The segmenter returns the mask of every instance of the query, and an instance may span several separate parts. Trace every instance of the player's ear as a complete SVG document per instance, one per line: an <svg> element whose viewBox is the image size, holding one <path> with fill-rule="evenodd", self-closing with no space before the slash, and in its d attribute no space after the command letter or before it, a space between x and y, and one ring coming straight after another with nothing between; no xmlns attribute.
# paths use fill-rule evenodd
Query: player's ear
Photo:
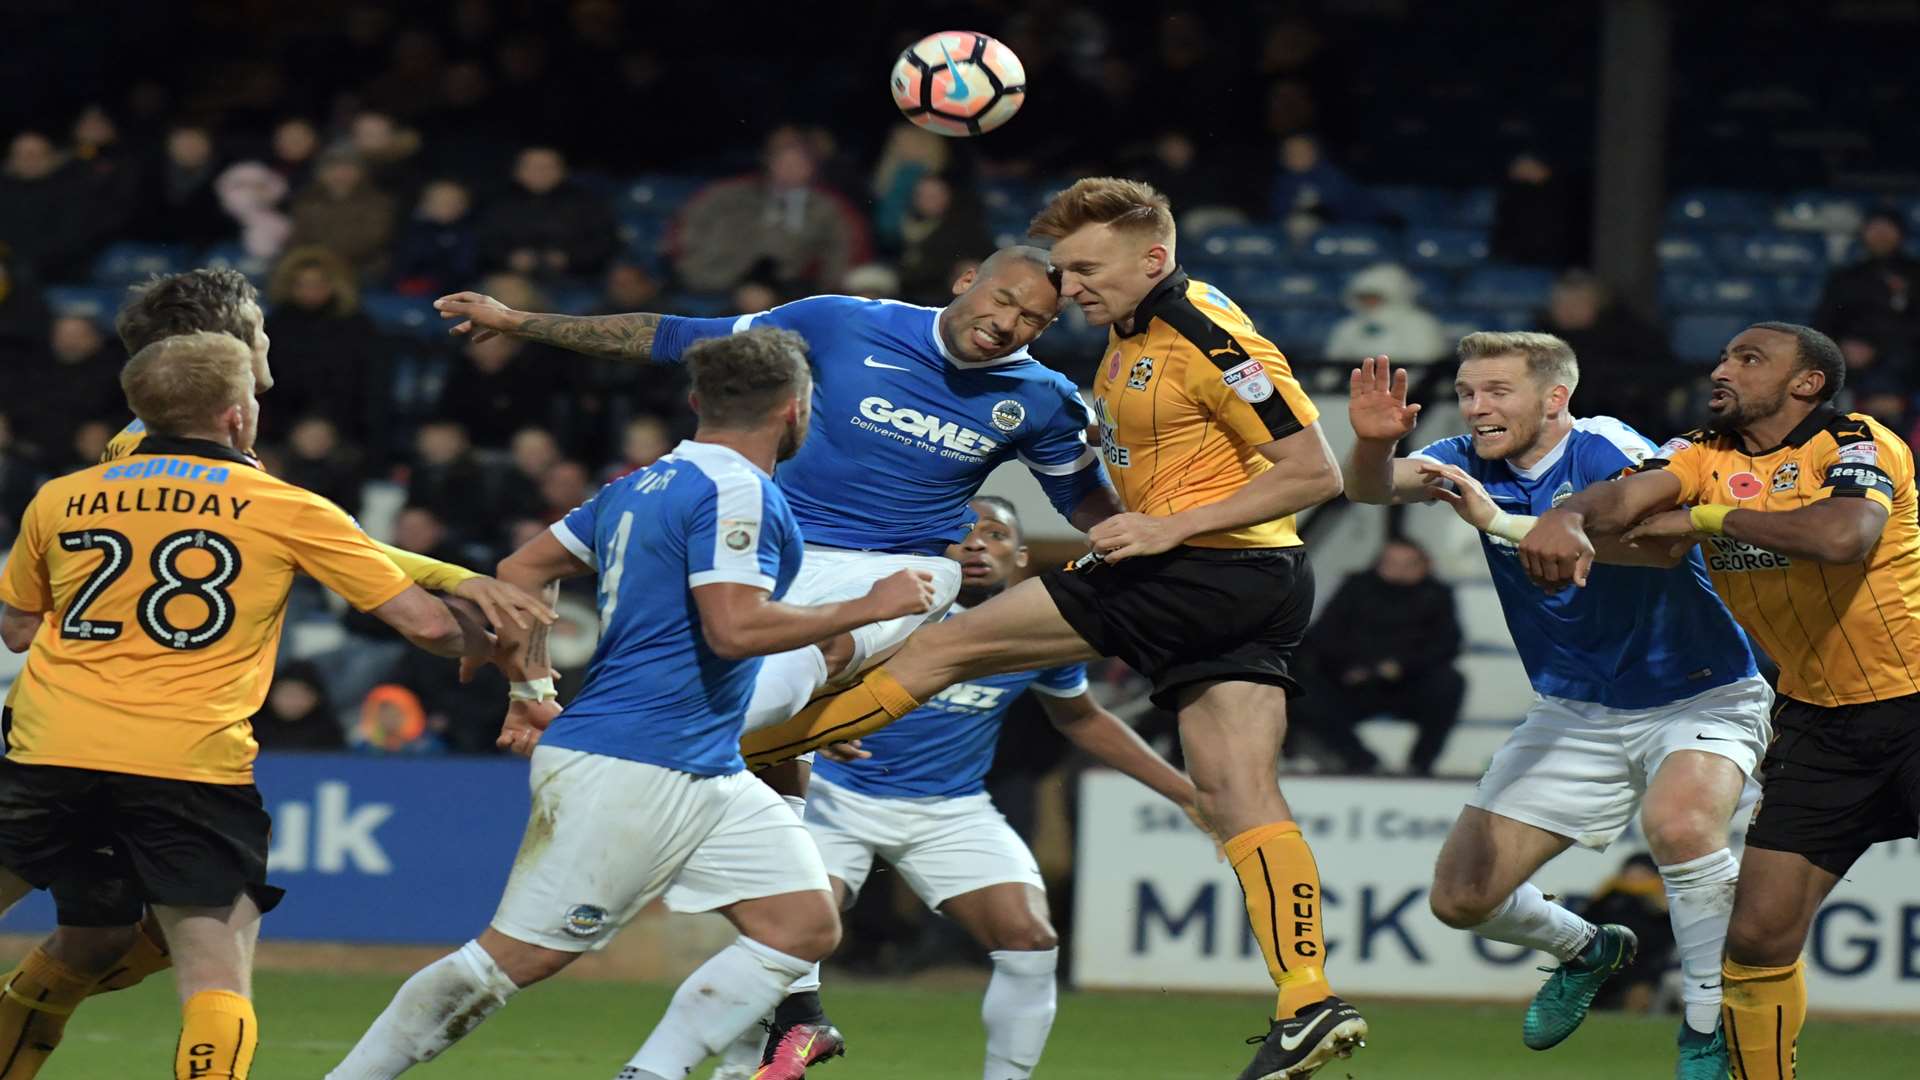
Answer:
<svg viewBox="0 0 1920 1080"><path fill-rule="evenodd" d="M1144 269L1149 277L1158 278L1168 271L1172 265L1172 253L1165 244L1155 243L1148 248L1144 256Z"/></svg>
<svg viewBox="0 0 1920 1080"><path fill-rule="evenodd" d="M687 399L689 407L697 417L700 411L700 403L697 393L690 392Z"/></svg>
<svg viewBox="0 0 1920 1080"><path fill-rule="evenodd" d="M952 291L953 296L960 296L972 288L978 276L978 268L971 266L953 282Z"/></svg>
<svg viewBox="0 0 1920 1080"><path fill-rule="evenodd" d="M1017 548L1014 557L1014 563L1017 568L1024 569L1028 566L1030 557L1029 548L1023 544Z"/></svg>

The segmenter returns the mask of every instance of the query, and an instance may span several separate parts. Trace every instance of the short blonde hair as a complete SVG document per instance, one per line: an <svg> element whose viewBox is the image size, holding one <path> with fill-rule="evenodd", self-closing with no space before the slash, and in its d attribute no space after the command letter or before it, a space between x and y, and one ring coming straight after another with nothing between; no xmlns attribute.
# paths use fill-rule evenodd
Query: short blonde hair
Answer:
<svg viewBox="0 0 1920 1080"><path fill-rule="evenodd" d="M1149 235L1156 241L1171 245L1175 238L1175 225L1168 198L1146 182L1113 177L1093 177L1082 179L1051 197L1047 206L1032 219L1029 226L1029 235L1056 241L1088 225L1107 224L1115 229Z"/></svg>
<svg viewBox="0 0 1920 1080"><path fill-rule="evenodd" d="M153 432L177 435L191 433L206 427L225 409L243 402L253 391L252 351L228 333L203 331L164 338L140 350L124 367L120 381L130 409Z"/></svg>
<svg viewBox="0 0 1920 1080"><path fill-rule="evenodd" d="M1529 375L1544 388L1562 384L1571 391L1578 385L1579 371L1574 351L1566 341L1552 334L1526 331L1504 332L1481 331L1469 334L1461 339L1457 348L1457 357L1462 363L1472 360L1514 355L1524 358Z"/></svg>

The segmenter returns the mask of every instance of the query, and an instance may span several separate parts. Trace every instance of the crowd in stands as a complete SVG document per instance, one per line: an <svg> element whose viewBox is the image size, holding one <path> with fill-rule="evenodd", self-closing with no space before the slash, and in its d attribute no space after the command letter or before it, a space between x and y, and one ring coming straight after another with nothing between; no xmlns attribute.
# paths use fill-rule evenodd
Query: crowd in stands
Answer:
<svg viewBox="0 0 1920 1080"><path fill-rule="evenodd" d="M1176 9L1146 21L1075 5L965 11L1016 49L1035 89L1016 121L985 140L947 141L898 122L867 68L844 63L867 48L876 67L920 31L829 11L770 49L716 42L704 16L591 0L561 5L461 0L430 22L400 4L367 3L270 24L213 27L134 14L133 30L179 47L172 74L82 73L13 101L0 192L0 535L3 539L42 478L90 463L125 420L111 318L125 287L151 272L215 263L244 269L263 289L277 383L265 405L262 454L271 469L360 513L368 490L405 493L377 524L405 546L483 568L608 480L651 463L689 430L677 371L568 354L503 338L456 342L428 307L437 294L473 287L518 308L583 312L751 312L812 292L843 292L939 305L957 274L997 245L1017 239L1044 192L1077 174L1113 171L1148 179L1173 197L1182 230L1181 261L1231 296L1306 369L1383 352L1415 365L1443 363L1465 329L1547 328L1572 342L1587 372L1579 403L1663 434L1691 417L1703 366L1731 323L1749 317L1807 318L1839 338L1857 375L1854 403L1909 431L1920 323L1911 232L1920 201L1844 192L1796 197L1725 192L1675 196L1658 313L1617 302L1586 265L1592 228L1586 150L1559 137L1565 82L1548 80L1537 114L1501 113L1505 141L1466 141L1448 160L1395 164L1387 144L1421 145L1419 131L1381 129L1380 63L1352 33L1285 3L1230 14ZM496 694L402 667L412 651L349 617L329 663L287 665L262 717L267 745L486 750ZM1089 377L1102 341L1069 312L1034 352L1079 379ZM699 35L700 57L674 55L674 33ZM486 724L467 730L454 720L471 700ZM1346 684L1353 675L1329 657L1326 678ZM744 118L792 115L771 131Z"/></svg>

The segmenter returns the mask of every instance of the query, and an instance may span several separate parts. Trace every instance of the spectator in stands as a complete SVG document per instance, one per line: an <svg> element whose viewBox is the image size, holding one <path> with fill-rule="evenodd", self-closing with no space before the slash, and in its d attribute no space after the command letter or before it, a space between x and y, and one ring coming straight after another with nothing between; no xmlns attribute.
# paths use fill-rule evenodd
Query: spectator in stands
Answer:
<svg viewBox="0 0 1920 1080"><path fill-rule="evenodd" d="M568 177L565 158L553 147L537 146L522 149L515 162L512 192L484 216L480 230L482 259L486 266L541 277L587 276L602 273L617 247L617 223L607 202Z"/></svg>
<svg viewBox="0 0 1920 1080"><path fill-rule="evenodd" d="M440 415L462 425L476 446L489 449L505 449L514 433L527 423L550 424L559 386L555 382L552 369L527 361L525 341L501 335L464 344L461 358L444 384L439 404Z"/></svg>
<svg viewBox="0 0 1920 1080"><path fill-rule="evenodd" d="M358 752L380 755L414 755L443 753L445 748L437 733L430 729L427 715L418 695L404 685L389 682L376 685L363 697L358 720L352 733L351 747Z"/></svg>
<svg viewBox="0 0 1920 1080"><path fill-rule="evenodd" d="M902 242L902 223L910 211L920 179L947 174L953 156L947 139L903 121L893 126L872 175L871 192L874 202L872 213L877 245L888 253L898 252Z"/></svg>
<svg viewBox="0 0 1920 1080"><path fill-rule="evenodd" d="M326 692L317 668L310 661L291 661L275 671L264 708L252 718L253 735L264 751L330 751L346 749L345 734Z"/></svg>
<svg viewBox="0 0 1920 1080"><path fill-rule="evenodd" d="M52 140L39 131L27 130L13 136L0 183L0 242L6 246L14 272L39 282L56 281L80 276L85 268L88 229L84 220L89 208L77 199L66 164Z"/></svg>
<svg viewBox="0 0 1920 1080"><path fill-rule="evenodd" d="M359 157L347 149L332 149L320 156L312 183L293 202L294 231L289 242L292 247L323 246L341 257L363 281L383 273L394 230L395 213L392 198L372 184Z"/></svg>
<svg viewBox="0 0 1920 1080"><path fill-rule="evenodd" d="M1658 866L1650 854L1642 852L1628 857L1614 876L1605 881L1581 909L1580 914L1597 925L1622 924L1637 934L1639 944L1636 956L1604 985L1594 1001L1594 1008L1646 1013L1655 1009L1661 981L1673 963L1675 941L1668 909L1668 898Z"/></svg>
<svg viewBox="0 0 1920 1080"><path fill-rule="evenodd" d="M0 543L10 544L16 535L23 513L45 475L35 459L16 443L13 434L13 425L7 414L0 414ZM21 406L16 401L8 406L17 409Z"/></svg>
<svg viewBox="0 0 1920 1080"><path fill-rule="evenodd" d="M572 510L585 502L593 493L588 469L578 461L564 460L551 465L542 476L539 490L543 505L539 517L548 524L557 522Z"/></svg>
<svg viewBox="0 0 1920 1080"><path fill-rule="evenodd" d="M1697 379L1697 373L1676 367L1664 332L1614 302L1606 284L1587 271L1575 269L1562 274L1551 290L1547 308L1537 316L1537 324L1568 342L1586 369L1604 374L1582 389L1582 408L1589 414L1619 417L1657 442L1678 429L1673 395Z"/></svg>
<svg viewBox="0 0 1920 1080"><path fill-rule="evenodd" d="M403 638L384 622L364 612L350 609L342 620L346 640L336 648L314 659L325 676L327 693L337 702L358 703L380 684L390 682L405 653L411 650ZM466 553L448 543L448 532L438 515L428 508L410 503L394 518L393 546L457 564L467 564ZM465 496L471 500L476 492L470 489Z"/></svg>
<svg viewBox="0 0 1920 1080"><path fill-rule="evenodd" d="M415 435L415 453L407 485L407 505L424 508L445 524L455 542L489 542L498 522L495 511L500 504L498 486L490 470L475 456L465 428L452 420L440 419L423 424Z"/></svg>
<svg viewBox="0 0 1920 1080"><path fill-rule="evenodd" d="M1426 551L1406 539L1390 539L1371 569L1347 576L1306 637L1300 676L1305 692L1291 708L1301 733L1326 745L1346 771L1366 773L1379 769L1379 759L1358 739L1354 729L1359 720L1381 716L1413 722L1419 732L1405 768L1413 775L1430 776L1458 719L1466 683L1453 665L1462 648L1452 588L1434 577Z"/></svg>
<svg viewBox="0 0 1920 1080"><path fill-rule="evenodd" d="M427 184L421 193L418 205L397 243L393 273L397 290L407 294L432 296L467 287L479 274L479 236L470 193L464 185L452 179L439 179Z"/></svg>
<svg viewBox="0 0 1920 1080"><path fill-rule="evenodd" d="M349 143L366 167L369 178L376 187L390 195L400 205L412 205L418 198L426 180L420 155L421 139L419 132L402 126L387 112L370 109L355 114L349 126Z"/></svg>
<svg viewBox="0 0 1920 1080"><path fill-rule="evenodd" d="M1913 445L1916 441L1913 392L1903 380L1874 373L1864 380L1860 387L1848 386L1854 397L1853 409L1871 416Z"/></svg>
<svg viewBox="0 0 1920 1080"><path fill-rule="evenodd" d="M364 86L363 96L375 108L399 116L413 116L426 109L437 97L444 57L442 47L432 31L422 28L405 29L391 38L390 62L384 70Z"/></svg>
<svg viewBox="0 0 1920 1080"><path fill-rule="evenodd" d="M627 422L622 435L622 460L609 467L602 482L610 483L647 467L672 450L674 444L668 424L657 415L641 415Z"/></svg>
<svg viewBox="0 0 1920 1080"><path fill-rule="evenodd" d="M603 297L597 309L602 313L624 313L652 310L656 307L661 293L660 283L644 266L628 261L620 261L610 266L606 274Z"/></svg>
<svg viewBox="0 0 1920 1080"><path fill-rule="evenodd" d="M22 440L37 449L49 460L57 459L72 440L76 425L84 421L123 417L125 407L117 379L127 357L116 340L110 339L92 320L72 314L53 318L45 351L35 364L17 374L7 396L14 401L31 402L31 408L20 409L14 417Z"/></svg>
<svg viewBox="0 0 1920 1080"><path fill-rule="evenodd" d="M291 249L275 269L267 291L270 309L267 326L276 359L274 406L288 416L318 415L333 418L348 442L363 444L385 413L381 380L386 367L377 330L360 307L354 275L342 257L326 247L310 246Z"/></svg>
<svg viewBox="0 0 1920 1080"><path fill-rule="evenodd" d="M1271 196L1271 213L1297 241L1327 224L1364 224L1384 220L1385 210L1364 187L1327 159L1317 138L1307 133L1286 136L1280 143L1280 171L1275 180Z"/></svg>
<svg viewBox="0 0 1920 1080"><path fill-rule="evenodd" d="M983 211L973 190L958 191L943 175L925 175L915 183L910 204L898 223L899 275L897 291L890 296L936 307L951 299L951 286L961 264L981 258L994 244Z"/></svg>
<svg viewBox="0 0 1920 1080"><path fill-rule="evenodd" d="M541 491L543 480L549 470L563 460L562 448L552 432L542 427L525 427L514 433L508 447L508 460L511 466L501 481L500 513L514 518L543 517L544 500Z"/></svg>
<svg viewBox="0 0 1920 1080"><path fill-rule="evenodd" d="M1417 304L1418 283L1402 267L1391 263L1372 266L1355 275L1346 286L1343 299L1352 314L1336 323L1325 346L1325 355L1329 360L1350 361L1384 354L1396 362L1414 364L1428 363L1446 357L1451 350L1437 318Z"/></svg>
<svg viewBox="0 0 1920 1080"><path fill-rule="evenodd" d="M1179 129L1166 129L1155 136L1146 153L1137 156L1125 172L1127 176L1149 182L1169 198L1176 211L1180 230L1197 234L1222 225L1245 223L1246 217L1240 206L1245 194L1240 190L1242 170L1222 169L1219 149L1210 147L1210 153L1204 153L1193 137Z"/></svg>
<svg viewBox="0 0 1920 1080"><path fill-rule="evenodd" d="M245 161L229 166L215 181L215 192L223 209L239 227L241 244L248 255L261 259L271 259L280 254L292 232L292 222L280 207L288 192L286 180L266 165L255 161Z"/></svg>
<svg viewBox="0 0 1920 1080"><path fill-rule="evenodd" d="M222 207L213 185L219 165L211 132L204 125L185 123L170 128L165 141L165 159L155 181L147 185L152 195L130 224L140 239L183 246L196 252L210 246L230 242L239 237L239 227Z"/></svg>
<svg viewBox="0 0 1920 1080"><path fill-rule="evenodd" d="M72 129L71 167L76 179L85 189L83 201L91 213L89 246L97 248L121 235L139 206L142 172L137 157L127 148L111 115L102 105L86 106L78 115Z"/></svg>
<svg viewBox="0 0 1920 1080"><path fill-rule="evenodd" d="M792 294L826 291L842 280L849 268L867 260L869 245L865 224L842 196L818 183L815 155L801 130L783 126L767 139L763 171L752 176L719 181L701 190L683 209L677 223L674 263L689 288L723 293L738 285L764 263L769 264L782 292Z"/></svg>
<svg viewBox="0 0 1920 1080"><path fill-rule="evenodd" d="M1494 221L1489 239L1490 256L1495 260L1524 265L1547 267L1556 270L1581 262L1586 248L1581 203L1565 177L1541 156L1529 151L1517 155L1509 164L1506 177L1497 193Z"/></svg>
<svg viewBox="0 0 1920 1080"><path fill-rule="evenodd" d="M901 282L899 274L891 267L883 263L870 263L851 268L839 291L845 295L871 299L901 299Z"/></svg>
<svg viewBox="0 0 1920 1080"><path fill-rule="evenodd" d="M1872 212L1863 223L1859 239L1866 255L1860 262L1831 272L1814 318L1815 325L1829 334L1840 345L1850 368L1859 371L1874 367L1902 373L1910 372L1920 348L1920 261L1904 253L1905 227L1897 212L1883 209Z"/></svg>
<svg viewBox="0 0 1920 1080"><path fill-rule="evenodd" d="M275 127L271 139L271 151L267 164L285 179L290 190L303 190L311 180L320 146L319 134L311 122L303 118L295 117L283 120Z"/></svg>
<svg viewBox="0 0 1920 1080"><path fill-rule="evenodd" d="M333 501L349 514L358 516L361 503L361 457L358 449L343 443L333 420L325 416L306 416L296 421L288 430L287 445L275 472L281 478Z"/></svg>
<svg viewBox="0 0 1920 1080"><path fill-rule="evenodd" d="M15 258L0 240L0 372L22 371L40 349L51 320L51 315L42 292L31 278L21 276L16 268ZM0 388L5 388L11 397L12 387L0 375Z"/></svg>

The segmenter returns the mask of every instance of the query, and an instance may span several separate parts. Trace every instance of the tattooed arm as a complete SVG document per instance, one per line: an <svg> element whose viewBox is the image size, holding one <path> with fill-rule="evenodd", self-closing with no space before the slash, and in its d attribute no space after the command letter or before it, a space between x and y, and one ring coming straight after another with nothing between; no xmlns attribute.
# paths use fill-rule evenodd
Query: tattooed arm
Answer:
<svg viewBox="0 0 1920 1080"><path fill-rule="evenodd" d="M444 319L459 319L450 332L479 341L497 333L595 356L641 362L654 360L654 339L665 316L651 313L636 313L595 316L571 316L523 312L511 309L491 297L471 292L461 292L438 299L434 305Z"/></svg>

